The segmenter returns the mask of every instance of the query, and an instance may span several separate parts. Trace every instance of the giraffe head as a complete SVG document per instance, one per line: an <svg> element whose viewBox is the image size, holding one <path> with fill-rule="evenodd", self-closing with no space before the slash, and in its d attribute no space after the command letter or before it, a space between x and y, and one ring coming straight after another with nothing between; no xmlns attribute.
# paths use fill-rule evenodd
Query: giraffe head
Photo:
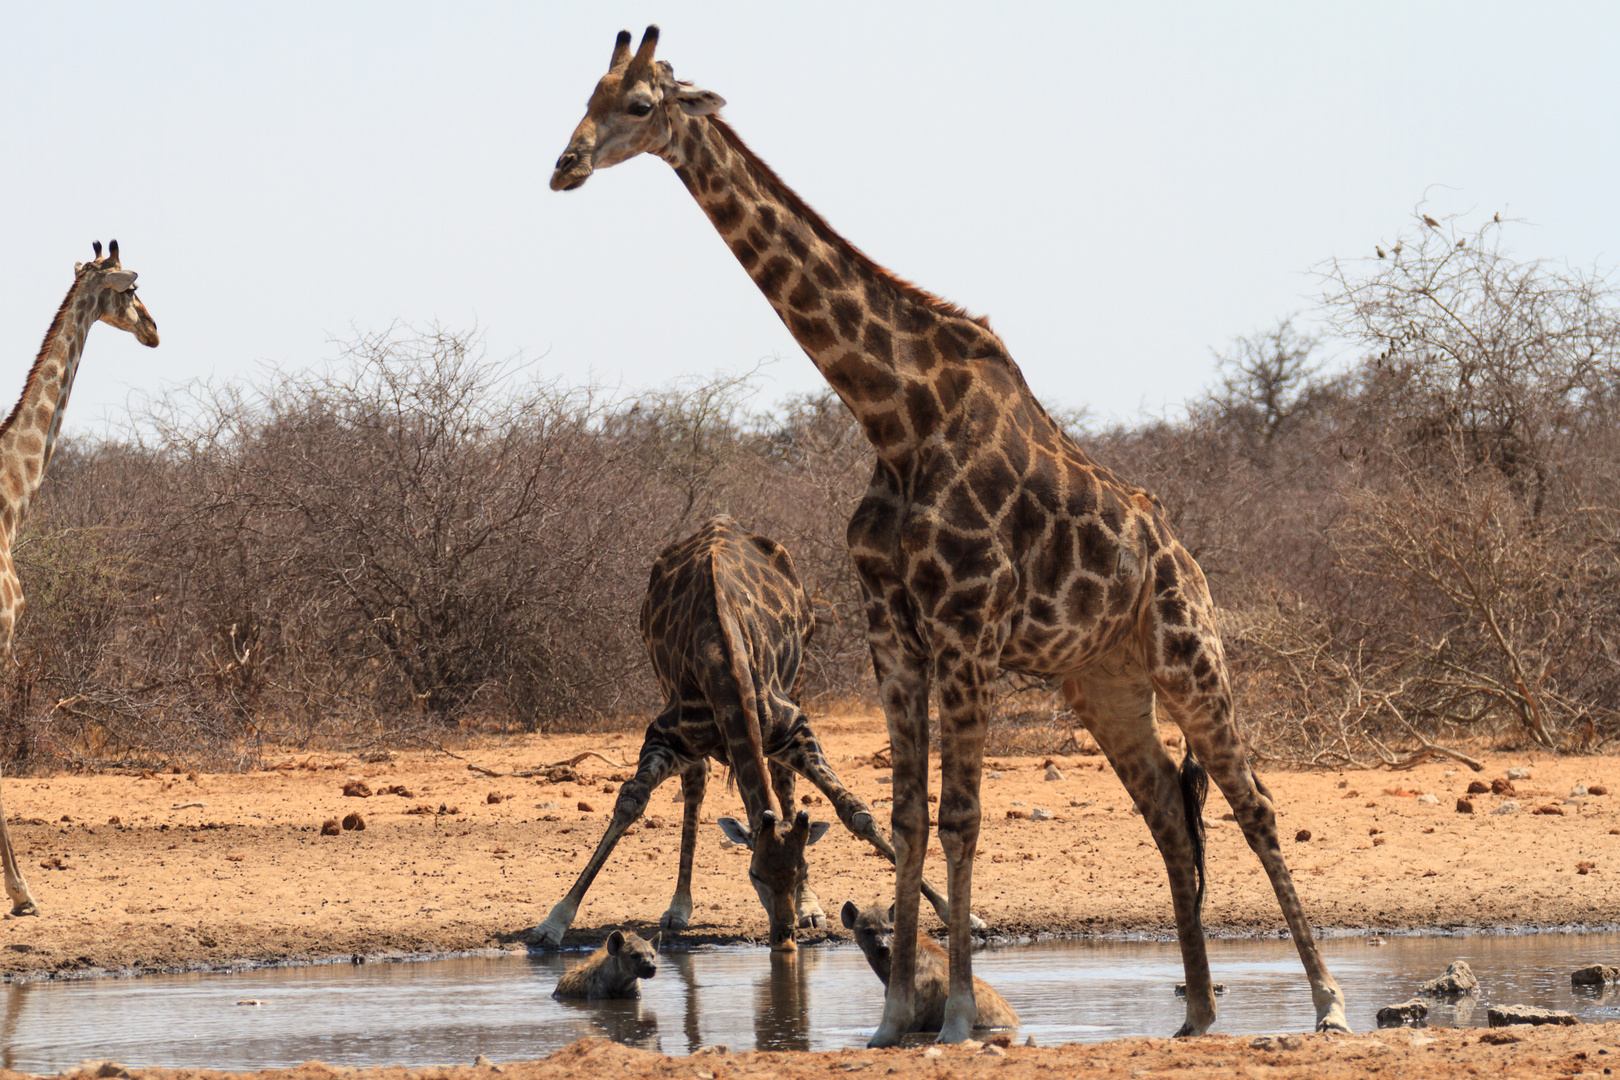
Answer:
<svg viewBox="0 0 1620 1080"><path fill-rule="evenodd" d="M830 826L827 822L811 823L808 812L800 811L791 823L780 821L774 811L765 810L757 834L750 834L743 823L731 817L719 818L718 824L729 839L753 852L748 875L768 915L770 944L773 951L796 952L795 933L798 917L796 902L800 883L808 876L804 850L823 836Z"/></svg>
<svg viewBox="0 0 1620 1080"><path fill-rule="evenodd" d="M144 345L155 348L160 342L155 322L136 293L136 272L122 269L117 240L112 240L104 258L100 241L92 242L96 259L74 266L81 297L95 305L96 317L101 321L132 334Z"/></svg>
<svg viewBox="0 0 1620 1080"><path fill-rule="evenodd" d="M719 95L675 80L671 64L653 59L659 35L658 26L649 26L635 54L630 51L631 33L620 31L611 57L609 71L599 81L591 95L585 116L576 128L565 152L559 158L549 185L554 190L571 190L583 185L595 169L610 167L643 152L659 153L671 144L673 134L688 118L709 115L718 111L726 102Z"/></svg>

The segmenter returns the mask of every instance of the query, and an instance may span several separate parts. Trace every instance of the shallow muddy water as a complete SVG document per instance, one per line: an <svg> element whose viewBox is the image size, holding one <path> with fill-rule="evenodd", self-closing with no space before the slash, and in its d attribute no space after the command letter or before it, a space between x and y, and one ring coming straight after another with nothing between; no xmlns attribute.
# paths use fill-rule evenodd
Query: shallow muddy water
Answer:
<svg viewBox="0 0 1620 1080"><path fill-rule="evenodd" d="M318 1059L332 1065L469 1063L480 1053L498 1061L539 1057L582 1036L604 1037L675 1055L718 1042L745 1049L823 1050L863 1046L881 1013L882 988L856 947L807 947L788 960L757 946L665 951L639 1002L557 1002L549 996L563 968L583 958L581 952L275 969L228 975L190 975L6 985L0 1028L0 1066L50 1073L103 1057L131 1066L258 1069ZM1483 1025L1488 1004L1521 1004L1568 1010L1589 1021L1620 1021L1620 989L1600 994L1572 990L1568 973L1589 963L1620 964L1620 933L1389 937L1384 947L1369 947L1361 936L1329 937L1322 943L1327 962L1344 989L1355 1029L1370 1029L1377 1008L1408 999L1416 986L1461 957L1472 965L1485 990L1473 1009L1431 1006L1430 1024ZM1183 976L1174 942L1085 939L992 947L975 954L975 972L1002 992L1025 1021L1016 1038L1032 1035L1042 1044L1173 1033L1184 1011L1172 988ZM1213 978L1226 984L1215 1032L1250 1034L1310 1030L1314 1016L1297 954L1287 940L1233 939L1210 942Z"/></svg>

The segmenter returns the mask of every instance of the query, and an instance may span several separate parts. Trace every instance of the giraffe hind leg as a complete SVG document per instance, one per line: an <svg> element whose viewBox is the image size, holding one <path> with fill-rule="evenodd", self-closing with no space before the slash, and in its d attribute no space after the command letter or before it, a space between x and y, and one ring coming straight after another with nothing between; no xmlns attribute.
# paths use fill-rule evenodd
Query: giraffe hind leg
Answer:
<svg viewBox="0 0 1620 1080"><path fill-rule="evenodd" d="M709 767L706 758L686 768L682 773L683 820L679 867L676 890L668 908L660 919L660 930L673 932L687 929L693 909L690 887L701 807L705 796Z"/></svg>
<svg viewBox="0 0 1620 1080"><path fill-rule="evenodd" d="M1168 710L1182 728L1189 747L1227 799L1251 849L1255 852L1271 883L1307 975L1317 1017L1316 1030L1349 1032L1343 995L1322 958L1281 850L1273 800L1248 763L1246 748L1231 719L1229 695L1219 695L1193 706L1167 697Z"/></svg>
<svg viewBox="0 0 1620 1080"><path fill-rule="evenodd" d="M1178 770L1158 738L1152 688L1138 666L1131 665L1120 671L1097 671L1064 684L1065 694L1104 752L1144 818L1165 863L1186 981L1186 1013L1177 1037L1203 1034L1216 1020L1216 1006L1201 915L1205 876L1202 823L1203 771L1195 760L1186 759Z"/></svg>

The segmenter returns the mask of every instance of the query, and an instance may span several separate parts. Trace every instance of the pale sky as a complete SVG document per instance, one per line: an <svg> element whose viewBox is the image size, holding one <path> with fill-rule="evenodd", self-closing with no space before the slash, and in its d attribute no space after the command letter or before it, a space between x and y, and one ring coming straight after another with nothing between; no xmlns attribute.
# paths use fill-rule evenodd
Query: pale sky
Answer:
<svg viewBox="0 0 1620 1080"><path fill-rule="evenodd" d="M66 421L68 433L96 433L125 415L131 392L156 396L197 378L225 384L271 365L297 370L335 356L334 341L399 322L481 330L491 362L522 354L537 375L636 389L779 358L761 377L760 404L823 384L666 164L646 156L596 175L577 193L550 193L546 182L621 29L661 24L660 59L730 102L723 113L746 141L842 234L897 274L991 319L1045 404L1120 419L1173 408L1212 382L1211 350L1310 305L1324 259L1365 257L1409 223L1412 210L1525 219L1505 237L1517 255L1609 268L1619 249L1620 5L1376 3L640 3L91 3L0 0L0 396L14 395L91 239L117 238L164 339L155 351L106 326L92 332Z"/></svg>

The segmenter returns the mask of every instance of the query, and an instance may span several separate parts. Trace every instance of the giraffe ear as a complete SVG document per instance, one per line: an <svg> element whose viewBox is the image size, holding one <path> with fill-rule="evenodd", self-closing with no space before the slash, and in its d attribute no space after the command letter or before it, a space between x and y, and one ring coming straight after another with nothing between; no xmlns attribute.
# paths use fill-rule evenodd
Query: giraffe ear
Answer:
<svg viewBox="0 0 1620 1080"><path fill-rule="evenodd" d="M753 840L744 824L733 818L728 816L719 818L716 823L727 838L736 845L753 849Z"/></svg>
<svg viewBox="0 0 1620 1080"><path fill-rule="evenodd" d="M716 93L685 84L677 84L675 92L675 102L682 112L693 117L707 116L716 113L726 104L725 99Z"/></svg>
<svg viewBox="0 0 1620 1080"><path fill-rule="evenodd" d="M133 286L138 275L134 272L119 270L105 271L101 276L103 286L115 292L125 292Z"/></svg>

